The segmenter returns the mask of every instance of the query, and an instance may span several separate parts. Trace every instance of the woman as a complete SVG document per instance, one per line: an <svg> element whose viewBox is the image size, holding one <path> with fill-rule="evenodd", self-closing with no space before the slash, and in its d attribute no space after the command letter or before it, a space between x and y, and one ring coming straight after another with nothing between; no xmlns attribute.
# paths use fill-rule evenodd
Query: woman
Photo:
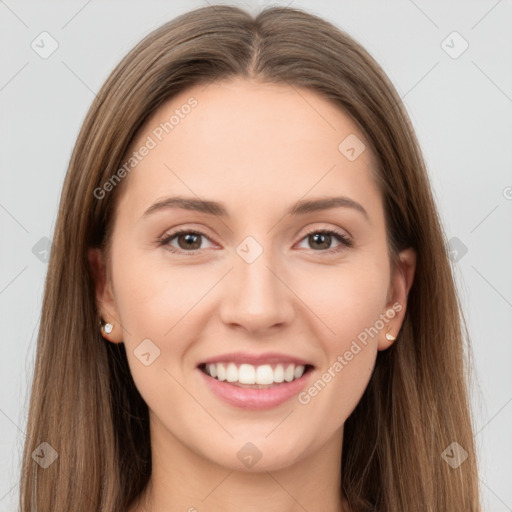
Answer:
<svg viewBox="0 0 512 512"><path fill-rule="evenodd" d="M21 510L154 512L174 510L479 511L478 481L464 361L463 323L442 233L420 149L400 98L380 67L359 44L328 22L294 8L268 8L254 18L236 7L210 6L187 13L157 29L134 48L113 71L93 103L77 141L64 185L45 291L22 474Z"/></svg>

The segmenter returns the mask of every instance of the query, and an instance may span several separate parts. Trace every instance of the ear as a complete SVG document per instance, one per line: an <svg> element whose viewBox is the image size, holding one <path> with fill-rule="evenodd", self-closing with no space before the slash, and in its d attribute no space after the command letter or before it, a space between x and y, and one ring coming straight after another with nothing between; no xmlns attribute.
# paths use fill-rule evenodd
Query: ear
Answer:
<svg viewBox="0 0 512 512"><path fill-rule="evenodd" d="M107 267L104 260L104 255L102 250L98 248L90 248L88 252L88 259L94 282L96 303L103 322L112 324L114 329L108 334L98 327L103 337L109 341L116 343L122 343L122 331L112 289L112 285Z"/></svg>
<svg viewBox="0 0 512 512"><path fill-rule="evenodd" d="M384 313L388 320L378 339L378 350L384 350L390 347L394 340L397 336L402 326L406 311L408 294L413 283L416 266L416 253L412 247L399 252L399 260L393 270L388 299ZM386 335L393 338L388 339Z"/></svg>

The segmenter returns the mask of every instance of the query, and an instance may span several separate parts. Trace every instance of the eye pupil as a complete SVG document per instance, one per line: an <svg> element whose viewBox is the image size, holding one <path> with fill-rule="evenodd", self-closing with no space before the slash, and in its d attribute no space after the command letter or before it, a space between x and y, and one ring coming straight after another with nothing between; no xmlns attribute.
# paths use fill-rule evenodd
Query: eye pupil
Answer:
<svg viewBox="0 0 512 512"><path fill-rule="evenodd" d="M331 235L324 233L316 233L312 235L310 235L310 239L314 239L314 243L320 242L319 243L324 246L319 248L329 248L331 241Z"/></svg>
<svg viewBox="0 0 512 512"><path fill-rule="evenodd" d="M180 248L187 249L199 249L201 245L200 236L202 236L197 234L191 233L186 233L188 234L180 235L178 238ZM184 245L180 242L183 239L187 240L186 241ZM197 246L193 246L194 242L194 240ZM199 243L196 241L199 240Z"/></svg>

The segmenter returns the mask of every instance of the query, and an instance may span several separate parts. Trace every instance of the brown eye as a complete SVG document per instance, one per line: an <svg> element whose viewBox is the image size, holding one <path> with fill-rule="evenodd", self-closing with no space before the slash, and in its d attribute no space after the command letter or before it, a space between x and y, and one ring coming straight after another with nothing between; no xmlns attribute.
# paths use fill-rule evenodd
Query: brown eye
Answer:
<svg viewBox="0 0 512 512"><path fill-rule="evenodd" d="M184 234L180 234L175 237L177 239L180 249L189 250L195 250L200 248L201 244L201 237L202 235L194 233L188 233Z"/></svg>
<svg viewBox="0 0 512 512"><path fill-rule="evenodd" d="M329 249L332 241L331 235L324 233L316 233L308 236L308 240L313 249Z"/></svg>
<svg viewBox="0 0 512 512"><path fill-rule="evenodd" d="M180 230L164 236L160 241L160 245L165 247L172 252L181 253L195 254L197 250L203 249L202 245L203 239L208 240L210 239L203 233L189 230Z"/></svg>
<svg viewBox="0 0 512 512"><path fill-rule="evenodd" d="M331 230L315 230L306 234L306 236L301 240L307 241L308 249L321 252L336 252L353 246L353 243L347 235ZM337 246L331 247L334 241L338 242Z"/></svg>

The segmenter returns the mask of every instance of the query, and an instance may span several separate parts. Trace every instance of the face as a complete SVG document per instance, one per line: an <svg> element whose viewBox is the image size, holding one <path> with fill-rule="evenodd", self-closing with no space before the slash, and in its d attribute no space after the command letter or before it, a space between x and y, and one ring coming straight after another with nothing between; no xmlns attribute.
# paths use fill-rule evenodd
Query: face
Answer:
<svg viewBox="0 0 512 512"><path fill-rule="evenodd" d="M415 255L404 250L398 272L392 272L387 244L382 196L374 180L375 161L368 144L355 123L337 107L309 90L237 79L189 89L162 106L144 125L128 154L138 151L138 162L125 179L117 204L108 266L97 249L89 252L96 279L98 300L103 320L115 323L113 332L104 336L112 342L124 342L133 379L150 410L152 436L179 443L198 456L225 467L251 471L247 456L262 455L255 468L273 470L301 460L330 444L340 450L344 423L359 401L370 379L377 353L392 345L385 333L396 336L402 323Z"/></svg>

